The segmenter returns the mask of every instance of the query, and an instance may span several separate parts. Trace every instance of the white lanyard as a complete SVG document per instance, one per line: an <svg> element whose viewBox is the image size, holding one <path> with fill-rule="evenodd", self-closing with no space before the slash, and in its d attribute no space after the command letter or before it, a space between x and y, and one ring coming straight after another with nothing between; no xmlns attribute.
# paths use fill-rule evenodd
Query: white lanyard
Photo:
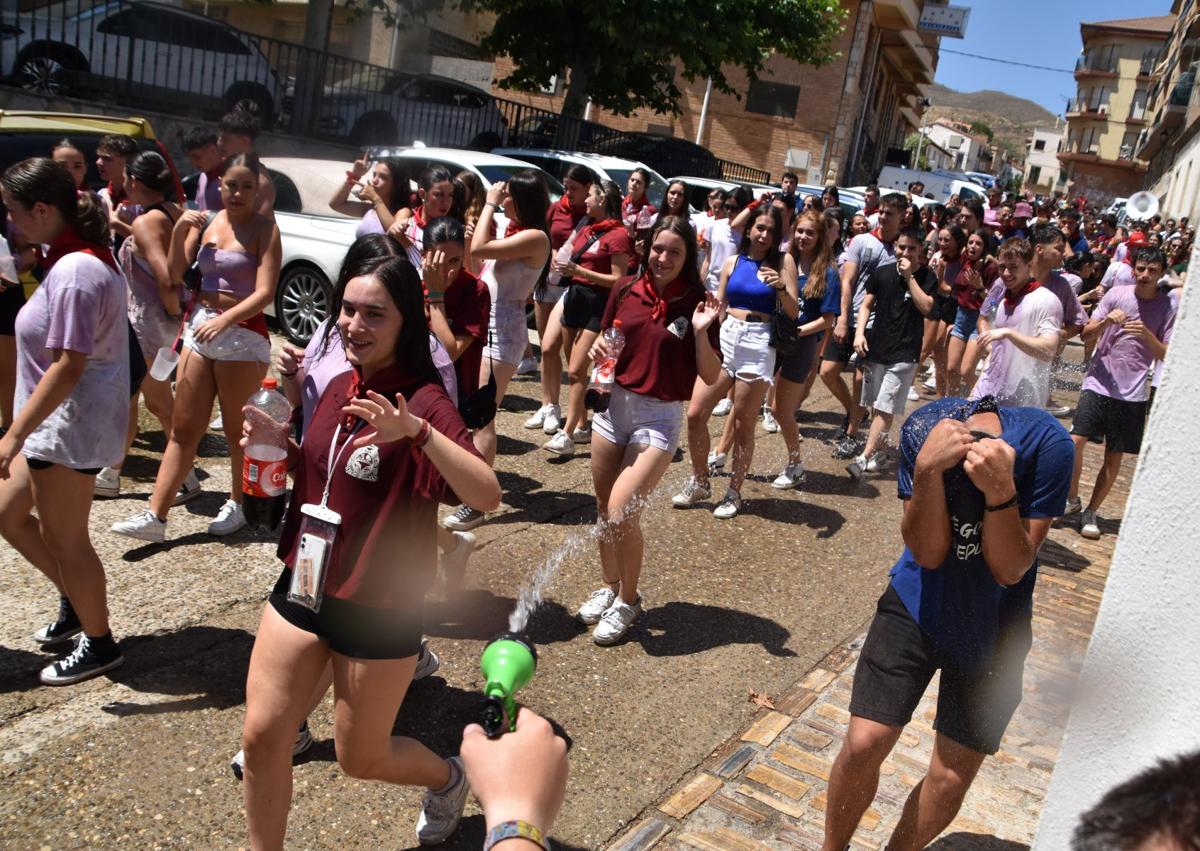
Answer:
<svg viewBox="0 0 1200 851"><path fill-rule="evenodd" d="M322 508L326 507L330 493L334 472L346 448L352 443L354 435L364 423L361 419L357 419L356 423L350 431L346 441L335 455L335 449L341 428L340 421L334 428L328 455L329 460L325 485L320 505Z"/></svg>

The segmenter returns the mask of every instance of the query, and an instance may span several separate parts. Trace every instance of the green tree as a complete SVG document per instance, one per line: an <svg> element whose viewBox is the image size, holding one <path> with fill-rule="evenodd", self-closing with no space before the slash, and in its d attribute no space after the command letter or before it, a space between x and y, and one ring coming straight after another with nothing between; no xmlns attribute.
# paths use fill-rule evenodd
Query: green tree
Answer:
<svg viewBox="0 0 1200 851"><path fill-rule="evenodd" d="M547 85L553 76L567 72L568 85L563 104L563 115L581 115L588 97L599 107L624 116L641 107L660 113L679 114L682 94L677 81L711 78L715 90L737 95L724 70L736 66L755 81L773 52L806 64L821 65L838 55L832 46L843 27L848 12L834 0L626 0L593 3L562 0L459 0L461 8L494 13L496 23L480 44L489 53L511 57L516 69L499 82L500 87L533 92Z"/></svg>
<svg viewBox="0 0 1200 851"><path fill-rule="evenodd" d="M919 169L928 169L928 150L929 140L927 139L921 142L921 135L915 132L908 135L905 139L903 145L903 149L910 152L915 153L918 147L919 141L921 149L920 154L913 163L912 167Z"/></svg>
<svg viewBox="0 0 1200 851"><path fill-rule="evenodd" d="M993 142L994 136L994 132L988 124L982 121L977 120L971 122L969 126L972 133L978 134L986 136L989 143Z"/></svg>

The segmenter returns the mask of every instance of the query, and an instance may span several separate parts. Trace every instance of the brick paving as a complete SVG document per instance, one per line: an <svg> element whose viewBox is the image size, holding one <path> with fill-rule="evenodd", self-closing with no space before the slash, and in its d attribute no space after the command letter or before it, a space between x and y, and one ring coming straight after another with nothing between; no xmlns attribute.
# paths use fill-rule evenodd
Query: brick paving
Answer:
<svg viewBox="0 0 1200 851"><path fill-rule="evenodd" d="M651 847L711 851L760 851L764 849L819 849L821 845L829 772L847 727L853 673L867 625L861 632L835 649L788 691L772 698L773 708L764 707L746 728L723 745L609 842L609 851L645 851ZM1105 535L1097 542L1079 537L1074 519L1054 525L1043 547L1033 615L1034 644L1025 665L1024 698L996 755L986 760L956 820L931 847L944 851L959 849L1013 851L1031 844L1067 720L1070 691L1084 657L1101 598L1116 538L1116 521L1101 524ZM881 849L887 841L911 789L924 774L931 755L937 688L936 677L883 769L878 793L853 839L853 849ZM1129 458L1105 506L1108 516L1121 516L1135 464ZM1094 450L1087 457L1081 491L1088 495L1102 453Z"/></svg>

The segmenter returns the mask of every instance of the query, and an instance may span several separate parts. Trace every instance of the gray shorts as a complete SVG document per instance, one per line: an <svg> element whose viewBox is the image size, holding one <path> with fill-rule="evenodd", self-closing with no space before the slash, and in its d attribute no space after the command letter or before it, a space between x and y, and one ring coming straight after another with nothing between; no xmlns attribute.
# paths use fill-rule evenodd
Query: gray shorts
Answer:
<svg viewBox="0 0 1200 851"><path fill-rule="evenodd" d="M672 455L678 444L682 429L685 402L679 401L665 401L634 393L615 384L607 410L593 417L593 434L598 435L615 445L645 444Z"/></svg>
<svg viewBox="0 0 1200 851"><path fill-rule="evenodd" d="M884 364L868 360L863 366L864 372L861 403L864 407L870 407L883 413L898 417L904 415L908 391L912 384L917 368L917 363Z"/></svg>

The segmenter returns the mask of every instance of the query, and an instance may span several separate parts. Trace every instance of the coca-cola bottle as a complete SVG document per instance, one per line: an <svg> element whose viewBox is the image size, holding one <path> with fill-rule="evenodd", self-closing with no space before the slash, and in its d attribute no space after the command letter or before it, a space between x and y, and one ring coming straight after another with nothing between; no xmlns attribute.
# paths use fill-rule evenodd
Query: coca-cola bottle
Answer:
<svg viewBox="0 0 1200 851"><path fill-rule="evenodd" d="M277 391L277 381L273 378L263 378L261 389L248 400L245 417L250 426L243 458L242 484L244 516L250 528L275 530L283 516L287 479L288 427L292 408L286 397Z"/></svg>
<svg viewBox="0 0 1200 851"><path fill-rule="evenodd" d="M585 404L591 410L597 413L605 412L608 407L614 381L616 365L625 345L625 337L621 328L621 320L614 320L612 326L604 331L601 336L605 343L607 351L606 355L595 363L585 397Z"/></svg>

